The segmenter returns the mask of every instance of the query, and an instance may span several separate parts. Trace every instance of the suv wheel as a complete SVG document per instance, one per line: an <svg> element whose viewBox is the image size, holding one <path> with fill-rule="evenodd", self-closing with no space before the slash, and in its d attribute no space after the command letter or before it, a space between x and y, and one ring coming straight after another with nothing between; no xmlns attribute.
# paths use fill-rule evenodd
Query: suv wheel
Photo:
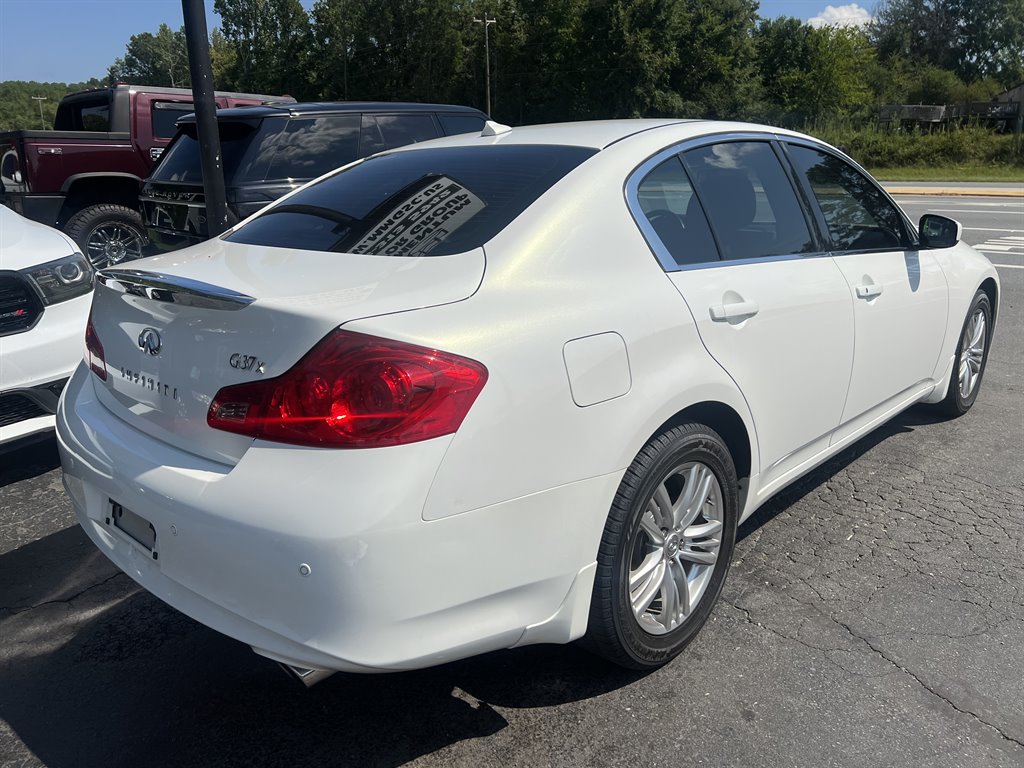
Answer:
<svg viewBox="0 0 1024 768"><path fill-rule="evenodd" d="M65 232L74 239L95 268L99 269L142 257L142 251L147 242L141 216L137 211L124 206L113 204L99 204L86 207L72 216L65 227Z"/></svg>

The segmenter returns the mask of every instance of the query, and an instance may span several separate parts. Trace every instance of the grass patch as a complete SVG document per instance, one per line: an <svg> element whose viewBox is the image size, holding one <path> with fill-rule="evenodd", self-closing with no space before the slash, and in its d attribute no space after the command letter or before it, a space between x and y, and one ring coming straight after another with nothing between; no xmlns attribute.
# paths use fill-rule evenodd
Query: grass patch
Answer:
<svg viewBox="0 0 1024 768"><path fill-rule="evenodd" d="M879 181L906 181L967 182L1015 182L1024 184L1024 167L1009 165L996 166L980 164L968 164L964 165L955 165L896 167L877 167L867 169Z"/></svg>
<svg viewBox="0 0 1024 768"><path fill-rule="evenodd" d="M896 131L872 125L857 127L833 121L805 127L805 132L815 135L840 148L868 169L874 169L875 175L886 180L929 181L1024 181L1024 138L1010 134L998 134L979 126L950 127L945 130L932 132Z"/></svg>

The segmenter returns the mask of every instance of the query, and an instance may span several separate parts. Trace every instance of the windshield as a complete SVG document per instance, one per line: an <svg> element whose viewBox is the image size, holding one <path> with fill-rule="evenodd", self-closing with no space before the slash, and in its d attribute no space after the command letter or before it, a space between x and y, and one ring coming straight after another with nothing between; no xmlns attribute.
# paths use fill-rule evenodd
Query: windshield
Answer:
<svg viewBox="0 0 1024 768"><path fill-rule="evenodd" d="M286 123L285 119L272 118L234 121L218 120L225 183L230 185L244 182L261 181L265 178L273 156L277 138ZM169 147L152 173L150 179L154 181L202 184L202 168L195 123L186 123L180 126L178 135Z"/></svg>
<svg viewBox="0 0 1024 768"><path fill-rule="evenodd" d="M597 151L581 147L538 145L489 145L423 149L374 157L310 185L266 211L225 238L230 242L309 250L405 256L445 255L473 250L491 239L562 177Z"/></svg>

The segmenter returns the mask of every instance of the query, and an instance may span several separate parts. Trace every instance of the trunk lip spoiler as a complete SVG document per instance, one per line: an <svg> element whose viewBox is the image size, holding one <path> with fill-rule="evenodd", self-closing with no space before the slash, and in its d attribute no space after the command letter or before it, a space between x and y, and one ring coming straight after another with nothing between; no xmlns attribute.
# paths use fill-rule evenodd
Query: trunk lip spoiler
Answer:
<svg viewBox="0 0 1024 768"><path fill-rule="evenodd" d="M225 288L185 277L138 270L108 268L97 272L96 279L97 283L118 293L132 295L159 302L201 308L225 310L241 310L255 301L254 297Z"/></svg>

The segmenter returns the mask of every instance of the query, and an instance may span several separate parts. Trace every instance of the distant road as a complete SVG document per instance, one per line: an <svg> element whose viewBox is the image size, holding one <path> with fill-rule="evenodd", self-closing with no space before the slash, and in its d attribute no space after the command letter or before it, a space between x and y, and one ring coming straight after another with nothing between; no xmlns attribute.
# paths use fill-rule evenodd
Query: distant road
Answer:
<svg viewBox="0 0 1024 768"><path fill-rule="evenodd" d="M982 196L999 196L1024 197L1024 182L963 182L951 180L938 182L896 181L882 182L883 187L892 194L950 195L955 196L969 195Z"/></svg>
<svg viewBox="0 0 1024 768"><path fill-rule="evenodd" d="M899 204L913 221L917 222L924 213L936 213L958 220L963 225L963 240L985 254L1000 270L1005 278L1006 271L1019 272L1024 269L1024 197L905 195L890 190Z"/></svg>

